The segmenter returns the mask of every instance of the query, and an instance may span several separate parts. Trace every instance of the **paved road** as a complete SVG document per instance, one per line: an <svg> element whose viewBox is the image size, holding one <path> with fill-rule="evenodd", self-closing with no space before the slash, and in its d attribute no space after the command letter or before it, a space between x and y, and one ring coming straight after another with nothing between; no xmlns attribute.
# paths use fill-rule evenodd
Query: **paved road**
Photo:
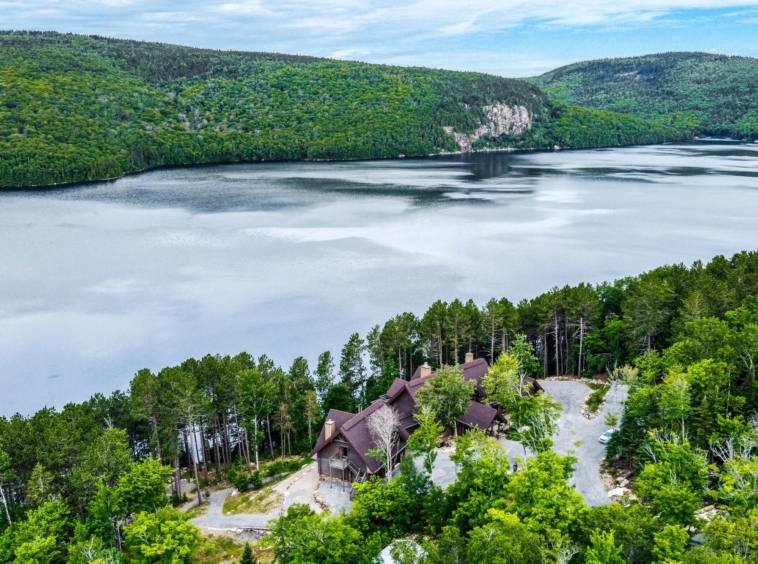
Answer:
<svg viewBox="0 0 758 564"><path fill-rule="evenodd" d="M588 420L579 412L584 400L592 391L589 387L579 381L556 381L548 380L540 382L545 391L562 403L563 409L558 425L559 431L554 440L554 449L561 454L571 453L579 459L576 470L571 480L577 491L585 496L585 503L591 506L607 504L609 500L600 476L600 466L605 454L605 446L599 443L598 438L608 427L604 422L605 415L611 411L621 416L622 402L626 399L627 391L625 386L617 386L606 395L606 402L596 418Z"/></svg>
<svg viewBox="0 0 758 564"><path fill-rule="evenodd" d="M320 512L320 507L314 502L313 493L318 485L318 476L314 462L276 485L273 489L284 496L282 506L266 514L250 514L224 515L222 511L225 499L233 492L232 488L212 492L209 501L210 503L207 512L203 515L191 520L195 525L208 528L219 529L266 528L269 521L280 516L282 510L285 510L294 503L306 503L314 510Z"/></svg>

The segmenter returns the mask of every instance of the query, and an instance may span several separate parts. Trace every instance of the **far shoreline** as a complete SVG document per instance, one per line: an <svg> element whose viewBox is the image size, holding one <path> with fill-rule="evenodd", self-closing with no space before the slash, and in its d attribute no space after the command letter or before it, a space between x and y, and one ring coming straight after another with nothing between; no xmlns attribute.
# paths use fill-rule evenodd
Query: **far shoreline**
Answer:
<svg viewBox="0 0 758 564"><path fill-rule="evenodd" d="M612 145L577 148L565 148L561 147L545 148L488 148L469 151L441 152L432 154L411 156L401 155L385 157L346 159L302 159L280 160L249 160L163 165L154 166L127 172L122 175L108 178L62 183L45 184L18 186L0 186L0 193L37 192L50 192L58 190L67 190L91 185L99 183L112 183L124 178L161 170L188 169L203 168L216 166L246 164L295 163L340 163L371 162L412 159L431 159L444 157L498 153L508 153L513 154L543 152L566 152L587 151L620 148L662 146L675 144L722 143L753 145L749 140L739 140L728 138L696 137L688 140L670 141L659 143L620 145Z"/></svg>

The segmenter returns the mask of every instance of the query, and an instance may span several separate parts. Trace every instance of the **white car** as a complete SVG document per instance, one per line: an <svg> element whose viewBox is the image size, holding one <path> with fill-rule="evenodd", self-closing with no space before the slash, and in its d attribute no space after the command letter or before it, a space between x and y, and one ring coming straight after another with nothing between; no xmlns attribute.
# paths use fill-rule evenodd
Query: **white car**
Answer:
<svg viewBox="0 0 758 564"><path fill-rule="evenodd" d="M609 429L607 430L600 436L599 441L602 444L607 444L611 438L612 436L618 429L612 428L614 429Z"/></svg>

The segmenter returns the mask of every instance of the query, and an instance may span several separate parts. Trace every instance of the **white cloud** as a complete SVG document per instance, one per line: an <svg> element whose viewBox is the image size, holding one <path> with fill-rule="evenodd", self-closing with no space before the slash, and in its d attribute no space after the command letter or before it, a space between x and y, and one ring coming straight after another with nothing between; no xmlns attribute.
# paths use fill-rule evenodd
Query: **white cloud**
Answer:
<svg viewBox="0 0 758 564"><path fill-rule="evenodd" d="M611 29L616 31L653 25L675 25L677 18L692 18L694 13L683 14L682 10L716 10L732 12L718 17L730 23L740 18L749 22L758 6L758 0L469 0L385 0L381 2L374 0L73 0L63 3L58 0L0 0L0 28L31 29L50 29L154 40L210 47L287 52L346 58L368 57L373 62L408 61L413 64L431 64L448 67L447 61L461 51L460 46L444 45L448 42L482 41L482 37L516 29L531 30L535 32L566 29ZM500 65L491 72L519 72L510 65ZM506 46L509 58L519 52ZM478 51L491 51L491 47L479 47ZM467 67L481 69L486 63ZM421 53L428 53L426 58L417 57Z"/></svg>

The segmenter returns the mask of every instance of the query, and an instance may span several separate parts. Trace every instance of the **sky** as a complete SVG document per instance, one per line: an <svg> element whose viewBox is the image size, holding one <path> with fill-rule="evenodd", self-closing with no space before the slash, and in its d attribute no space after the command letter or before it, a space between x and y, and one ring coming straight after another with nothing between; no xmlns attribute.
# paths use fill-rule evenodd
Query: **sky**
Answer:
<svg viewBox="0 0 758 564"><path fill-rule="evenodd" d="M65 0L0 0L0 29L50 30L173 43L208 48L283 52L380 63L487 72L507 76L531 76L580 60L637 55L668 51L699 51L758 57L758 0L395 0L376 2L361 0Z"/></svg>

